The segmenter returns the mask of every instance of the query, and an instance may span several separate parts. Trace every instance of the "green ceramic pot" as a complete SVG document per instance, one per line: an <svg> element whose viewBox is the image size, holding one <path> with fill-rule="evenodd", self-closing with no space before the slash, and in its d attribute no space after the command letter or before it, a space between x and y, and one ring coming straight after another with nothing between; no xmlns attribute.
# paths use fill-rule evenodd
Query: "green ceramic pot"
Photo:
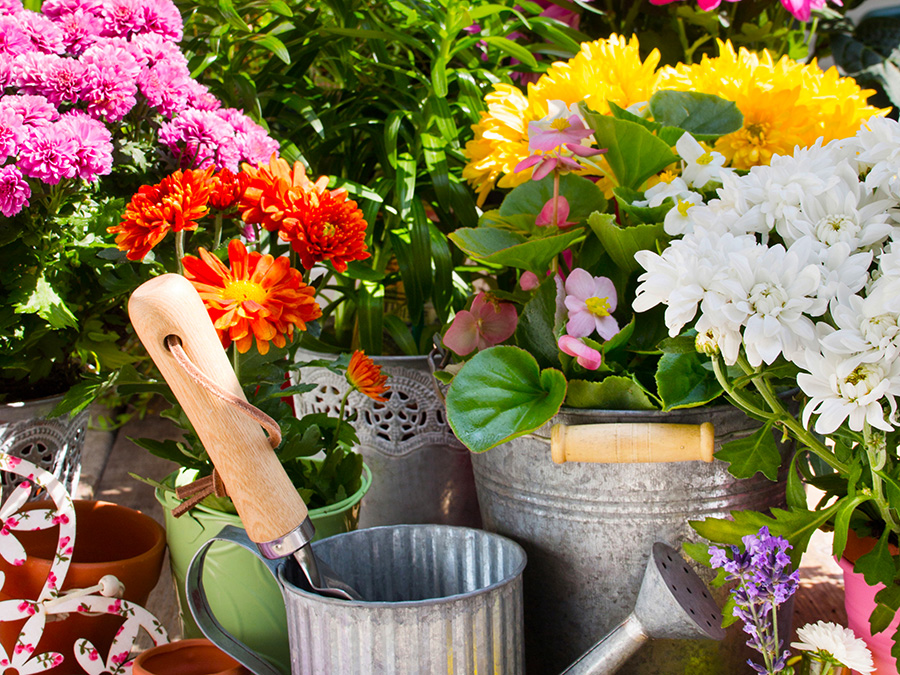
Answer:
<svg viewBox="0 0 900 675"><path fill-rule="evenodd" d="M203 582L213 614L226 630L246 644L251 650L266 657L285 673L290 673L290 661L286 614L280 589L269 571L254 555L239 547L219 541L210 550L204 567ZM200 505L179 518L172 517L172 511L180 502L175 497L174 492L157 488L156 497L164 508L166 535L172 572L180 607L180 614L184 638L204 637L193 620L185 600L185 577L189 563L200 546L228 525L243 527L240 517ZM359 517L360 502L372 483L369 467L364 466L362 487L354 495L333 505L311 510L309 514L316 530L315 540L356 529ZM162 482L167 485L184 484L176 471Z"/></svg>

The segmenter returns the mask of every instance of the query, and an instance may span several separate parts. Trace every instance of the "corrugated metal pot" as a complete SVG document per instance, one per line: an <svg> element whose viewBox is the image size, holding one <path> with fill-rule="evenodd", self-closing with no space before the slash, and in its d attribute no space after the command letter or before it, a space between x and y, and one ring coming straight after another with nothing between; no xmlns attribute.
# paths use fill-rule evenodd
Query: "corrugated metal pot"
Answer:
<svg viewBox="0 0 900 675"><path fill-rule="evenodd" d="M358 412L359 418L353 423L361 442L356 448L373 472L373 484L366 497L366 507L361 514L359 528L384 525L428 523L476 527L481 525L470 454L455 437L447 424L444 404L437 394L426 356L377 356L372 359L389 377L385 403L377 402L357 392L351 394L347 407ZM348 387L346 380L325 368L301 369L299 381L318 385L314 391L293 397L297 417L312 412L325 412L336 415L340 408L340 401ZM332 356L301 349L295 358L300 362Z"/></svg>
<svg viewBox="0 0 900 675"><path fill-rule="evenodd" d="M745 509L763 510L784 504L784 481L772 483L759 474L748 480L734 479L721 461L624 464L552 463L548 441L528 435L472 457L485 529L508 536L522 545L530 560L524 576L526 655L529 674L558 673L628 616L634 606L653 542L663 541L678 549L683 542L701 540L687 522L706 517L727 517L732 510ZM688 673L695 675L715 675L751 672L745 662L752 654L743 645L746 639L738 626L733 626L724 642L654 640L638 652L620 672L645 675ZM730 406L669 412L641 411L563 410L553 421L571 425L625 422L651 422L689 424L714 423L717 449L726 441L745 434L758 425ZM711 572L698 566L702 579L711 580ZM727 592L722 589L717 600L723 606ZM537 433L549 438L549 424Z"/></svg>
<svg viewBox="0 0 900 675"><path fill-rule="evenodd" d="M288 613L292 675L421 675L425 674L470 675L482 674L521 675L524 671L522 573L527 559L522 548L507 538L471 528L431 525L400 525L366 529L338 535L311 544L318 559L333 567L336 576L359 591L367 601L336 600L306 591L304 576L292 558L285 562L267 560L267 566L278 576ZM202 586L198 586L206 546L195 557L188 575L189 601L196 620L208 638L258 675L277 674L217 629L208 611ZM227 527L218 537L255 550L245 533ZM207 594L229 590L209 588Z"/></svg>

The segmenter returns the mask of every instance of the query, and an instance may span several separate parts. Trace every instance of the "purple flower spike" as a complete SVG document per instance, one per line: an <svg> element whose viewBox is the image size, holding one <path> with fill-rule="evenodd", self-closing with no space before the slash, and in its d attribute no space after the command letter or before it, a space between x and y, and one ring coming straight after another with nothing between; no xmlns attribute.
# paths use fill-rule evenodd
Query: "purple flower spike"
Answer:
<svg viewBox="0 0 900 675"><path fill-rule="evenodd" d="M783 642L777 631L777 608L791 597L799 586L799 572L790 570L791 561L786 551L792 547L784 538L770 535L768 527L762 527L757 534L743 537L744 551L735 545L724 549L710 546L711 564L714 569L722 568L727 572L726 580L738 582L731 592L735 601L734 616L742 620L744 630L749 636L747 644L763 656L764 666L747 661L757 673L772 674L782 672L785 667L789 652L782 649Z"/></svg>

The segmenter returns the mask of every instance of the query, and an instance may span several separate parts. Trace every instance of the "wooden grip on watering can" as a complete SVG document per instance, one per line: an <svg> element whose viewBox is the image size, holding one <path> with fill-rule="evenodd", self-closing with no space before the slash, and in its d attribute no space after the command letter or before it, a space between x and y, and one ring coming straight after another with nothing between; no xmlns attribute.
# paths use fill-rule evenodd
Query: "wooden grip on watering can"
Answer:
<svg viewBox="0 0 900 675"><path fill-rule="evenodd" d="M553 461L557 463L574 462L617 463L674 462L697 460L711 462L713 458L714 442L714 426L706 422L699 425L685 424L627 423L574 425L556 424L551 428L551 452Z"/></svg>
<svg viewBox="0 0 900 675"><path fill-rule="evenodd" d="M251 539L258 543L276 540L295 529L307 516L306 505L286 474L259 424L241 413L194 381L177 361L165 343L172 334L179 339L189 360L220 388L246 402L245 396L202 300L190 282L179 274L165 274L142 284L130 297L128 308L130 318L139 337L187 415L221 477Z"/></svg>

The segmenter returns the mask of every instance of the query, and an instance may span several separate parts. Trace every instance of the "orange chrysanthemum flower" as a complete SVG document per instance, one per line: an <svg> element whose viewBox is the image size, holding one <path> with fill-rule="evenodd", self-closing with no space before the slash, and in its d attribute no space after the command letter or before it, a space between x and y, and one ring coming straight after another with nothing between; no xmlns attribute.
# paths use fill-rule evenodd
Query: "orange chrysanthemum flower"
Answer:
<svg viewBox="0 0 900 675"><path fill-rule="evenodd" d="M155 185L141 187L128 204L119 225L107 228L107 232L118 234L115 241L119 250L128 251L127 256L129 260L141 261L170 231L193 230L197 228L197 221L208 213L208 203L213 185L212 175L213 167L202 170L178 170Z"/></svg>
<svg viewBox="0 0 900 675"><path fill-rule="evenodd" d="M242 194L243 190L242 183L242 174L236 174L224 167L217 172L213 178L213 188L210 195L209 204L215 208L224 211L233 208Z"/></svg>
<svg viewBox="0 0 900 675"><path fill-rule="evenodd" d="M391 388L385 385L388 376L381 373L381 366L374 364L372 360L361 351L357 350L353 353L346 373L346 377L351 386L375 401L384 402L388 400L382 395Z"/></svg>
<svg viewBox="0 0 900 675"><path fill-rule="evenodd" d="M289 206L279 231L280 238L290 243L292 248L299 254L302 265L309 270L315 263L329 260L338 272L345 272L349 261L367 259L371 254L366 250L365 235L367 224L355 201L347 199L347 193L345 189L328 190L320 179L308 189L292 189L289 194Z"/></svg>
<svg viewBox="0 0 900 675"><path fill-rule="evenodd" d="M193 284L203 301L225 347L234 342L239 353L246 353L255 339L260 354L267 354L270 341L280 348L286 345L286 339L292 339L294 328L305 331L307 322L321 317L321 309L314 299L314 290L303 282L301 271L291 268L287 257L276 258L247 250L240 240L235 239L229 242L228 250L230 270L218 258L202 248L198 249L201 257L187 256L183 258L184 274Z"/></svg>
<svg viewBox="0 0 900 675"><path fill-rule="evenodd" d="M304 190L311 189L313 184L306 175L305 167L298 161L292 167L282 158L273 153L267 165L261 164L255 167L248 164L242 165L243 181L243 193L239 198L238 208L244 221L249 224L260 224L270 231L278 230L288 210L288 196L291 191L297 189ZM327 177L321 177L318 182L324 187L327 183Z"/></svg>

